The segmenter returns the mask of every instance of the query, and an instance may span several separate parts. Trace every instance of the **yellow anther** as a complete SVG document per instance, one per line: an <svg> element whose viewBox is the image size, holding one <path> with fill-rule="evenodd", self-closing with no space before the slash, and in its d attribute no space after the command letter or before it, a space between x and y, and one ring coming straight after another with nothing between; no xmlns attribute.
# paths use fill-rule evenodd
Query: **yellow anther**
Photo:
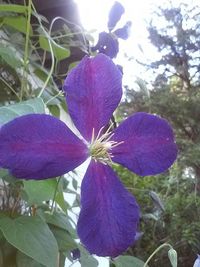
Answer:
<svg viewBox="0 0 200 267"><path fill-rule="evenodd" d="M110 140L114 134L110 132L112 125L106 130L106 132L102 134L104 127L101 128L98 133L96 139L94 136L95 130L94 132L94 128L92 132L91 144L89 144L89 148L91 157L96 160L106 164L111 164L113 163L111 157L112 159L112 151L111 153L112 148L117 146L123 143L123 141L119 142L111 141Z"/></svg>

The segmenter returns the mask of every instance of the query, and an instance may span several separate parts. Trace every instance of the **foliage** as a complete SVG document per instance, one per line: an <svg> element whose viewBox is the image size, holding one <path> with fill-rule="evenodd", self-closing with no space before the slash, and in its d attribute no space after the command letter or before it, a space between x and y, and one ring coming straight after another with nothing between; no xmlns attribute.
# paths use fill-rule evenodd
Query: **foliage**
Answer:
<svg viewBox="0 0 200 267"><path fill-rule="evenodd" d="M177 250L178 256L178 261L181 266L191 266L195 259L200 249L199 236L200 194L199 196L200 170L199 153L200 141L199 137L200 99L199 69L200 59L198 55L199 48L199 16L200 12L199 7L196 7L182 3L178 8L172 5L165 8L159 7L148 27L150 41L156 47L159 52L160 60L153 62L143 63L148 71L154 71L157 75L152 83L153 89L149 91L148 86L144 81L138 79L136 82L140 90L134 90L126 87L126 97L120 108L119 116L122 117L138 111L144 111L158 114L168 120L173 126L179 150L179 156L176 164L170 171L158 177L150 177L143 179L131 176L129 172L119 169L120 175L124 174L124 180L127 186L132 188L142 208L141 229L139 229L144 233L135 250L129 252L142 258L147 258L150 253L163 242L170 243ZM152 266L170 266L165 252L164 251L156 256L151 262ZM157 191L164 204L165 211L157 205L153 204L149 196L149 190ZM158 20L163 23L157 23Z"/></svg>

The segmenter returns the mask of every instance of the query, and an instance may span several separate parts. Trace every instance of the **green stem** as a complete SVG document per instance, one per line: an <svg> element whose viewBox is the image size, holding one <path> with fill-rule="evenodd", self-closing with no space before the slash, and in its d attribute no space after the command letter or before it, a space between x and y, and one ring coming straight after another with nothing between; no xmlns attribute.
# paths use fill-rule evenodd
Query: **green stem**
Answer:
<svg viewBox="0 0 200 267"><path fill-rule="evenodd" d="M50 70L46 80L42 88L37 97L41 97L41 96L43 93L48 84L50 79L52 75L54 70L55 62L54 54L50 38L50 34L47 33L41 22L41 20L38 16L37 18L41 28L44 33L44 34L48 41L50 50L51 58L52 62ZM37 15L37 12L32 2L32 8Z"/></svg>
<svg viewBox="0 0 200 267"><path fill-rule="evenodd" d="M149 256L149 257L145 263L143 267L147 267L147 265L156 253L161 250L161 249L165 247L169 247L170 249L174 249L173 248L170 244L166 243L165 243L161 245Z"/></svg>
<svg viewBox="0 0 200 267"><path fill-rule="evenodd" d="M53 209L54 205L57 192L59 183L60 181L62 176L60 176L57 181L56 188L55 189L53 198L51 208L51 212L53 212Z"/></svg>
<svg viewBox="0 0 200 267"><path fill-rule="evenodd" d="M62 91L61 92L60 90L57 94L47 101L45 102L45 106L51 102L53 100L64 93Z"/></svg>
<svg viewBox="0 0 200 267"><path fill-rule="evenodd" d="M20 100L22 100L23 94L23 93L26 89L27 85L27 74L28 58L29 42L30 32L30 28L31 14L31 10L32 0L29 0L28 5L28 14L27 18L26 35L25 45L24 58L24 65L22 81L21 93Z"/></svg>

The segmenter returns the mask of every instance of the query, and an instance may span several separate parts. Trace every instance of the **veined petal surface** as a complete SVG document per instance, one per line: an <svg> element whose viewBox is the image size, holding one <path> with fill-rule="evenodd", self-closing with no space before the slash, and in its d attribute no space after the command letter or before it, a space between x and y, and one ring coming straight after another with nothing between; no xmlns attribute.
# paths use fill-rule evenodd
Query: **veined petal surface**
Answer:
<svg viewBox="0 0 200 267"><path fill-rule="evenodd" d="M113 113L120 101L122 94L122 74L110 58L102 54L98 54L96 57L90 58L86 56L82 60L68 75L65 81L64 86L69 113L75 125L82 135L87 141L91 141L92 133L94 128L94 138L103 126L107 125Z"/></svg>
<svg viewBox="0 0 200 267"><path fill-rule="evenodd" d="M78 234L82 242L90 253L100 256L108 256L115 257L125 251L128 247L134 243L139 217L139 208L134 198L124 187L112 169L108 166L92 160L87 170L81 186L81 210L78 222Z"/></svg>
<svg viewBox="0 0 200 267"><path fill-rule="evenodd" d="M55 117L43 114L29 114L17 118L0 127L0 167L9 169L14 176L18 178L31 179L44 179L59 176L74 169L86 159L88 155L87 148L85 144L61 121Z"/></svg>
<svg viewBox="0 0 200 267"><path fill-rule="evenodd" d="M170 126L167 121L157 116L146 113L140 112L131 116L119 125L119 126L114 132L112 139L112 141L120 142L124 142L113 148L111 152L113 157L112 158L113 161L122 165L126 167L135 173L142 176L158 174L168 169L172 165L175 160L177 156L177 148L174 142L174 138L172 130Z"/></svg>

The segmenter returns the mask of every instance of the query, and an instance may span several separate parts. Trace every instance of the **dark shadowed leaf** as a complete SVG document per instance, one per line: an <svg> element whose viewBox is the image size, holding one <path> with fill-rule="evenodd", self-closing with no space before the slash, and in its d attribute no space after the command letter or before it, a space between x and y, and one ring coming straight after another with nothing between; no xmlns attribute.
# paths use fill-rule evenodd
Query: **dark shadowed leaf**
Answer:
<svg viewBox="0 0 200 267"><path fill-rule="evenodd" d="M37 262L23 253L19 251L17 253L16 259L17 267L43 267L45 266Z"/></svg>
<svg viewBox="0 0 200 267"><path fill-rule="evenodd" d="M165 211L165 208L160 198L156 192L152 191L150 191L149 194L153 201L156 206L157 207L163 211Z"/></svg>
<svg viewBox="0 0 200 267"><path fill-rule="evenodd" d="M21 216L16 219L12 219L7 217L2 217L0 220L0 227L7 241L19 250L28 256L47 267L54 267L57 265L58 253L58 248L56 240L54 236L47 225L40 217L36 216L31 217L25 216Z"/></svg>

